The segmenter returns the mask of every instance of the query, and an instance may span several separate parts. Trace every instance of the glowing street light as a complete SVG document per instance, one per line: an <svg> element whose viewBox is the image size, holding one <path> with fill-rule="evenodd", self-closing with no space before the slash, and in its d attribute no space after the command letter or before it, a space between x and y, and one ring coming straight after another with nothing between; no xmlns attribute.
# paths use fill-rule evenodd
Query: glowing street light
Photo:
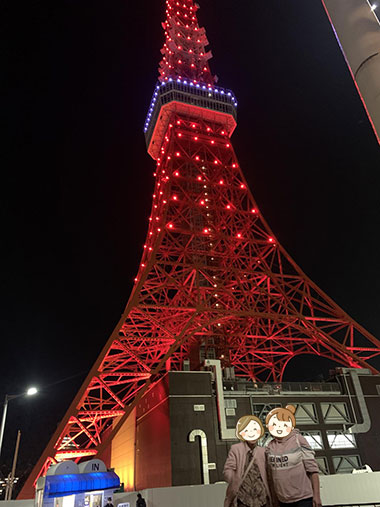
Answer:
<svg viewBox="0 0 380 507"><path fill-rule="evenodd" d="M372 4L371 7L371 11L375 11L375 9L379 6L376 4Z"/></svg>
<svg viewBox="0 0 380 507"><path fill-rule="evenodd" d="M38 391L36 387L29 387L26 392L15 395L5 395L1 425L0 432L0 454L1 456L1 452L6 420L7 413L8 403L10 400L25 396L25 395L30 396L34 395L38 393Z"/></svg>

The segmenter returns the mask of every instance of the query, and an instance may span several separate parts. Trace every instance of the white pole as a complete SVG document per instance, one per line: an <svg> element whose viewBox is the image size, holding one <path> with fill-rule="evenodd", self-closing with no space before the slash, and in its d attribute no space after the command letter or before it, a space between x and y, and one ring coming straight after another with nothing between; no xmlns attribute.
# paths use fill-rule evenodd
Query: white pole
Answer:
<svg viewBox="0 0 380 507"><path fill-rule="evenodd" d="M16 467L20 442L21 432L22 431L18 430L15 449L14 453L12 469L9 480L8 481L8 490L7 492L8 496L6 496L5 500L11 500L13 488L14 484Z"/></svg>
<svg viewBox="0 0 380 507"><path fill-rule="evenodd" d="M11 477L11 473L9 473L6 480L7 481L5 489L5 496L4 501L7 501L8 497L9 487L10 489Z"/></svg>
<svg viewBox="0 0 380 507"><path fill-rule="evenodd" d="M2 420L1 424L0 433L0 454L1 456L2 445L5 427L6 417L7 413L8 401L8 395L6 395L5 398L3 408Z"/></svg>
<svg viewBox="0 0 380 507"><path fill-rule="evenodd" d="M371 0L372 4L367 0L322 0L333 29L361 98L378 141L380 145L380 24L376 14L376 0Z"/></svg>

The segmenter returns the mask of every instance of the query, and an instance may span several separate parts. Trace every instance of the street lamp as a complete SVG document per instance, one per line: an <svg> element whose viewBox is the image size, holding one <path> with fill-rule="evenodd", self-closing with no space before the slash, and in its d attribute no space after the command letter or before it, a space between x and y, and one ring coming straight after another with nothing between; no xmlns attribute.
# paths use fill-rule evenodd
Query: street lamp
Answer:
<svg viewBox="0 0 380 507"><path fill-rule="evenodd" d="M27 396L31 396L37 393L38 391L36 387L31 387L25 392L20 394L14 395L5 395L4 403L3 408L3 412L1 425L0 432L0 454L1 456L2 445L5 427L6 418L8 405L8 402L13 399L21 397L27 395Z"/></svg>

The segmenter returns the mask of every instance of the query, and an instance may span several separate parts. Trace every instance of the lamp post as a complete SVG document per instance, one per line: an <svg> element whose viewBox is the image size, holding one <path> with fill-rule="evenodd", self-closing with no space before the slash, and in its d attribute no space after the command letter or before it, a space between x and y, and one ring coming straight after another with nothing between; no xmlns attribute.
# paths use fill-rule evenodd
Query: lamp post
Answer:
<svg viewBox="0 0 380 507"><path fill-rule="evenodd" d="M2 445L5 427L7 412L8 406L8 402L13 399L25 396L31 396L37 393L38 392L37 388L33 387L31 387L25 392L20 394L14 395L5 395L1 425L0 432L0 454L1 456Z"/></svg>
<svg viewBox="0 0 380 507"><path fill-rule="evenodd" d="M13 499L12 498L12 494L13 488L15 481L15 474L19 448L21 433L19 429L18 431L16 445L14 453L13 461L12 470L10 474L8 474L8 478L5 495L5 501Z"/></svg>

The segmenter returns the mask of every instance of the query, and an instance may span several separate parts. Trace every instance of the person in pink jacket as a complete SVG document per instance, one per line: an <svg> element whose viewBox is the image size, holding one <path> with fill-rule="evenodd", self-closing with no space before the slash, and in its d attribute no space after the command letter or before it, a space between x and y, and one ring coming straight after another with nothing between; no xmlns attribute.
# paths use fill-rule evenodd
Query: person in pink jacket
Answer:
<svg viewBox="0 0 380 507"><path fill-rule="evenodd" d="M271 505L269 488L267 479L265 449L257 445L257 441L264 435L264 428L262 422L256 416L248 415L239 419L236 428L236 436L242 442L232 445L225 463L223 474L228 484L224 507L270 507Z"/></svg>
<svg viewBox="0 0 380 507"><path fill-rule="evenodd" d="M295 427L296 422L295 415L295 406L288 405L284 408L276 408L269 412L266 418L266 425L273 439L267 446L267 452L270 480L279 503L280 507L321 507L318 466L314 457L314 453L306 440Z"/></svg>

